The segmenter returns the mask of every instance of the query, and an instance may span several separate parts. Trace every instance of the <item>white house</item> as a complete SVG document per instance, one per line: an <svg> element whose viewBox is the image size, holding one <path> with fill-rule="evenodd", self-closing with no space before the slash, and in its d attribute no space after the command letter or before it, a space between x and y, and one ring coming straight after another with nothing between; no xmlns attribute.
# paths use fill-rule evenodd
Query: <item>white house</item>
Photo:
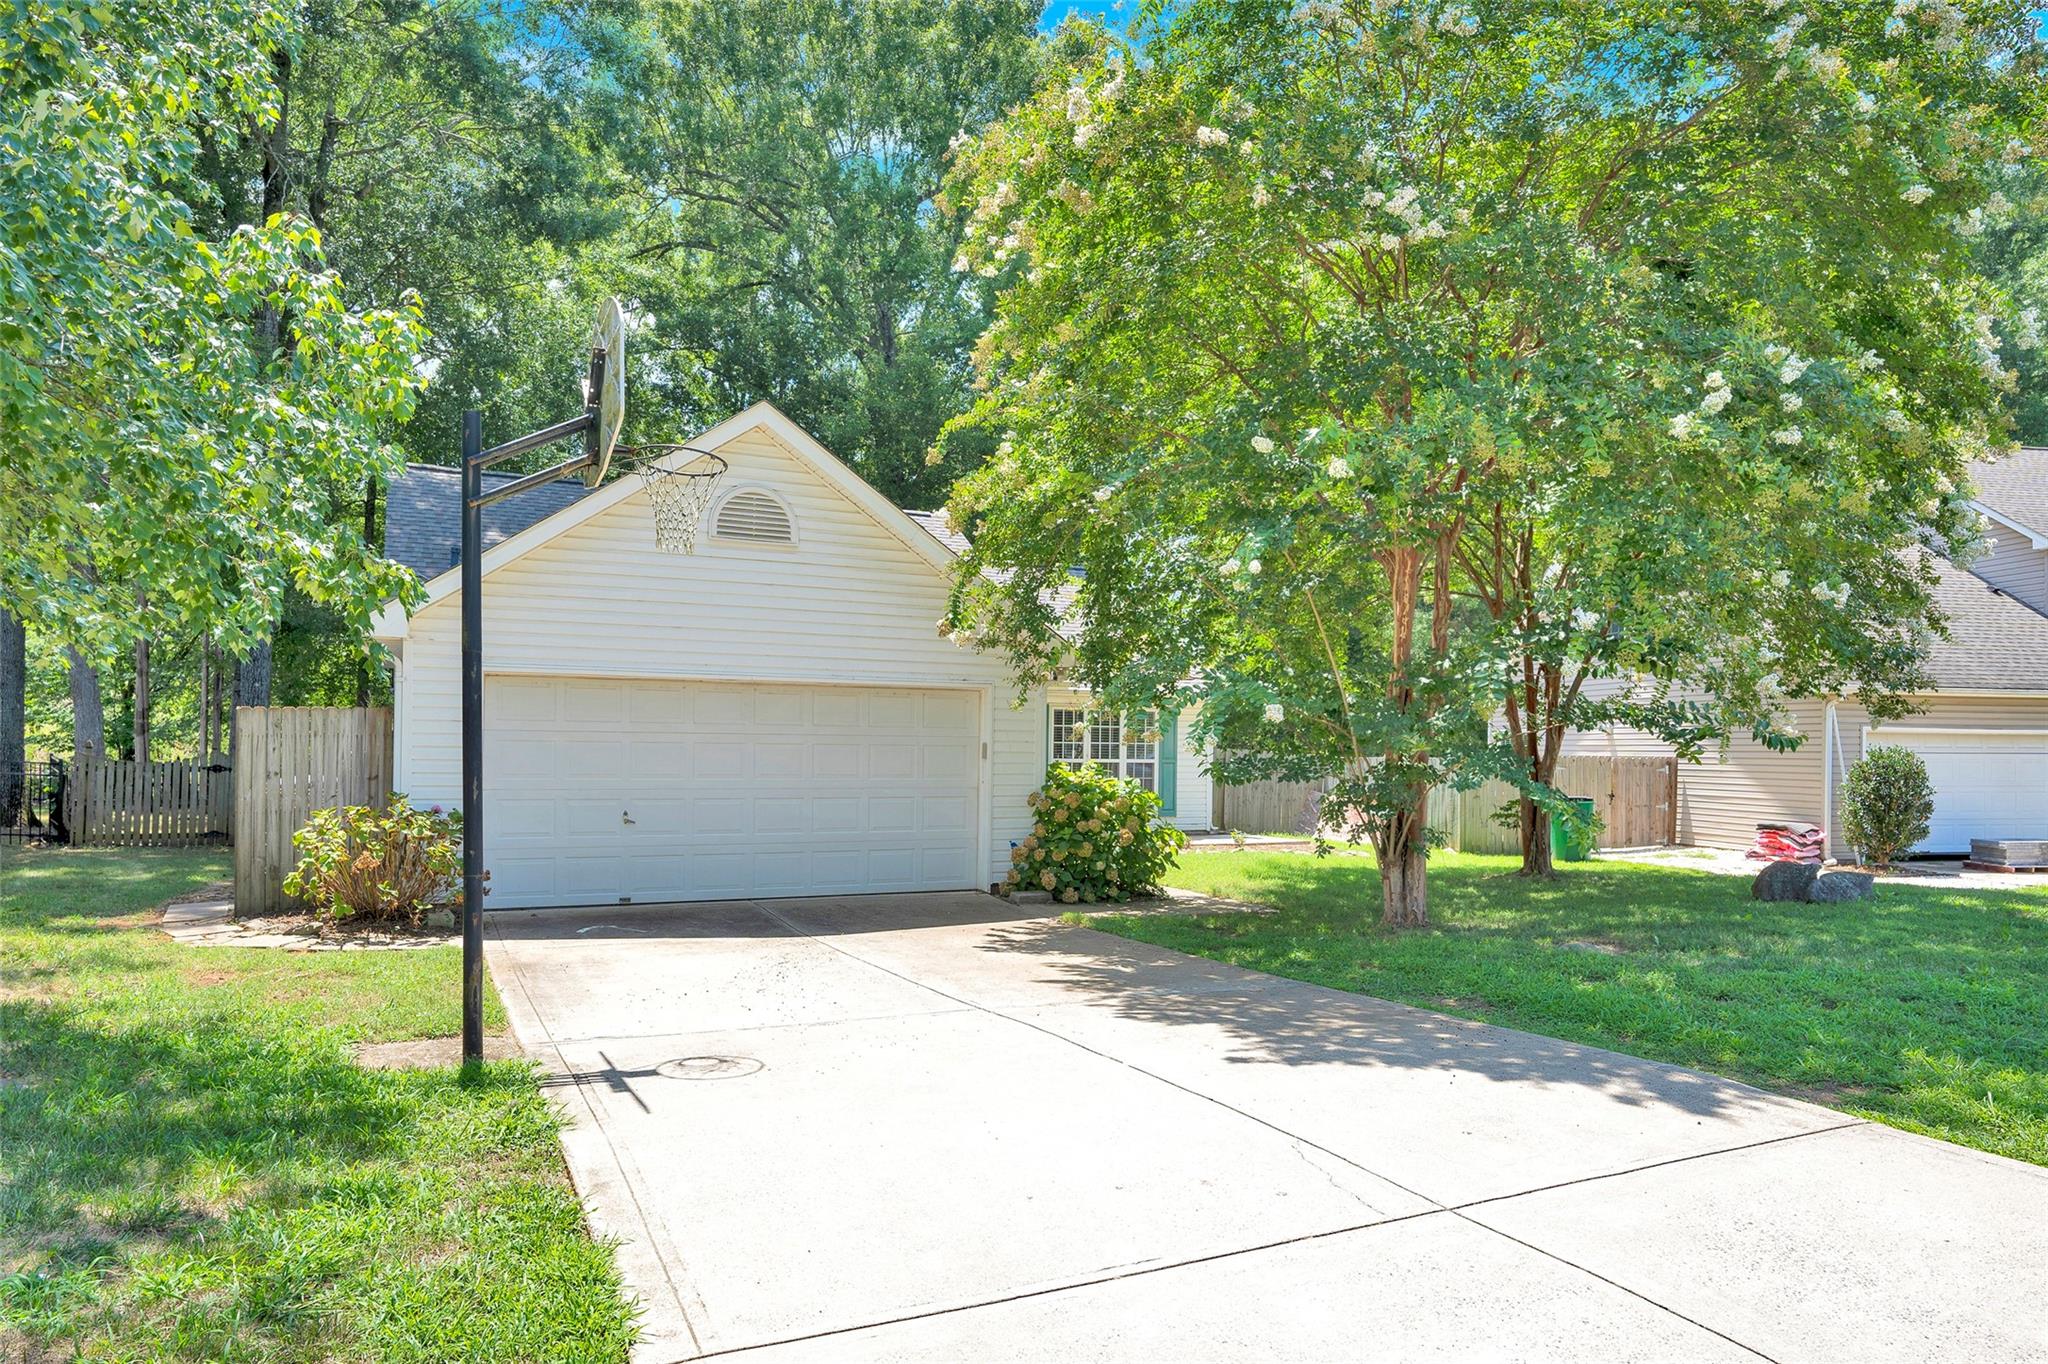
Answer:
<svg viewBox="0 0 2048 1364"><path fill-rule="evenodd" d="M948 641L939 631L959 542L938 514L901 511L771 405L759 404L693 439L729 461L690 556L656 551L650 509L639 479L623 476L592 492L567 481L509 499L487 511L483 617L486 710L484 840L493 908L989 887L1007 872L1011 844L1031 829L1026 801L1049 761L1098 760L1160 791L1171 823L1196 830L1210 826L1207 758L1189 745L1187 718L1089 716L1081 693L1034 691L1020 700L1002 658ZM388 490L386 551L426 580L426 602L409 616L393 601L380 611L375 634L395 657L395 785L419 803L460 803L459 494L456 470L417 465Z"/></svg>

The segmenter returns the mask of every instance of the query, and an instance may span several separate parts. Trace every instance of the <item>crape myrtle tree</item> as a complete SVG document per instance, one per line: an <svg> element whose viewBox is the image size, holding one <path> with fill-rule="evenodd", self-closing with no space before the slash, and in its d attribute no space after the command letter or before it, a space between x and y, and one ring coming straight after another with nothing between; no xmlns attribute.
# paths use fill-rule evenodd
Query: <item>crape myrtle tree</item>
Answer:
<svg viewBox="0 0 2048 1364"><path fill-rule="evenodd" d="M1218 742L1221 776L1337 777L1325 810L1375 847L1389 924L1426 922L1427 791L1499 777L1546 803L1545 764L1589 677L1630 671L1708 686L1722 711L1654 687L1628 717L1704 738L1731 713L1767 720L1782 690L1900 671L1928 611L1929 566L1902 552L1925 532L1968 543L1961 464L1985 448L2000 368L1990 292L1932 258L1987 194L1985 165L2030 154L2033 51L2020 4L1890 20L1860 5L1711 10L1554 0L1513 6L1194 4L1162 23L1138 58L1101 37L1078 43L1033 101L960 151L954 197L967 227L959 265L1005 286L980 358L983 397L953 428L999 440L996 459L958 486L952 509L975 539L957 580L951 626L1008 654L1027 683L1066 668L1115 707L1185 702L1180 679L1202 678L1201 734ZM1893 253L1850 271L1841 246L1801 248L1801 235L1850 235L1826 214L1868 218L1863 240Z"/></svg>
<svg viewBox="0 0 2048 1364"><path fill-rule="evenodd" d="M398 456L378 439L379 425L406 413L416 389L417 312L409 301L373 312L351 311L322 258L317 230L287 216L219 235L197 229L189 193L204 128L272 118L271 55L292 43L291 7L258 0L168 0L145 7L34 0L0 30L0 230L0 598L29 625L107 657L139 636L207 631L231 647L263 638L287 583L364 619L379 599L409 589L410 579L368 550L356 525L331 521L325 489L393 468Z"/></svg>
<svg viewBox="0 0 2048 1364"><path fill-rule="evenodd" d="M1855 12L1842 21L1785 8L1760 48L1746 30L1699 21L1666 37L1682 57L1712 51L1699 85L1619 134L1653 150L1574 223L1572 246L1592 259L1561 286L1588 288L1592 333L1559 331L1529 358L1545 411L1522 427L1521 461L1503 466L1461 555L1474 591L1513 639L1500 722L1526 781L1519 819L1525 872L1550 870L1549 824L1537 795L1550 789L1566 730L1617 720L1659 734L1686 755L1744 729L1774 748L1803 740L1779 709L1785 697L1854 691L1881 718L1903 713L1923 676L1927 565L1900 551L1932 529L1953 555L1969 551L1971 524L1958 498L1959 462L2003 434L1996 408L2014 386L1997 347L2002 337L2024 358L2039 346L2038 313L1973 279L1971 238L2014 219L2034 162L2040 52L2023 12L1903 5L1892 15ZM1705 349L1716 367L1691 382L1667 360ZM1637 386L1585 382L1587 370L1618 364ZM1630 348L1618 351L1599 331L1627 327ZM1664 417L1674 391L1698 405ZM1617 398L1647 413L1628 421Z"/></svg>

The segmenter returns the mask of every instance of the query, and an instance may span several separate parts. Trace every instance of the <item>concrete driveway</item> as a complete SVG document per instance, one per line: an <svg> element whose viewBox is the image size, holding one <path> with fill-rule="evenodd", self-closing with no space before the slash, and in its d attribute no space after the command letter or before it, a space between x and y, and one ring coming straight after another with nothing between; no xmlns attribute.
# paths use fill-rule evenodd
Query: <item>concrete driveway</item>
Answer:
<svg viewBox="0 0 2048 1364"><path fill-rule="evenodd" d="M597 1232L620 1241L620 1265L647 1313L639 1360L730 1354L747 1361L968 1360L2048 1360L2048 1171L1887 1129L1701 1074L1266 976L1067 926L988 897L965 893L494 914L489 962L521 1043L547 1063L575 1119L564 1145Z"/></svg>

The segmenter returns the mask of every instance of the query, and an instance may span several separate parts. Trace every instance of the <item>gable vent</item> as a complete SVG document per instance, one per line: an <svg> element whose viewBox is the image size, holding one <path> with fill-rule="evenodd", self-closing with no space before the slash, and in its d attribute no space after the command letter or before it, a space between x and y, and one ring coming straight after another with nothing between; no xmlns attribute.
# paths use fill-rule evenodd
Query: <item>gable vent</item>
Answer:
<svg viewBox="0 0 2048 1364"><path fill-rule="evenodd" d="M789 544L794 542L793 526L788 512L776 498L765 492L746 490L736 493L723 502L717 512L712 534L723 539L752 542Z"/></svg>

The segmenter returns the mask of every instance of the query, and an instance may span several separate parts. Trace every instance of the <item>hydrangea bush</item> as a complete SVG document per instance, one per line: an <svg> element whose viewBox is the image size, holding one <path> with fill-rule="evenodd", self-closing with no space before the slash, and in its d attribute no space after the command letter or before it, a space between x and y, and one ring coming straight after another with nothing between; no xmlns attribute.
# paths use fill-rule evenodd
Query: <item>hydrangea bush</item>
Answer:
<svg viewBox="0 0 2048 1364"><path fill-rule="evenodd" d="M1026 798L1036 817L1032 833L1012 849L1012 870L1003 884L1006 892L1020 889L1048 891L1062 903L1128 901L1133 895L1152 891L1187 839L1178 829L1156 822L1162 808L1159 796L1134 782L1120 779L1097 767L1075 768L1055 764L1048 768L1042 789Z"/></svg>
<svg viewBox="0 0 2048 1364"><path fill-rule="evenodd" d="M309 902L317 914L332 922L360 919L387 921L402 919L417 927L428 909L459 897L462 817L460 812L445 812L437 805L425 810L413 807L404 795L394 794L385 807L359 806L320 810L292 838L301 860L283 883L287 895Z"/></svg>

